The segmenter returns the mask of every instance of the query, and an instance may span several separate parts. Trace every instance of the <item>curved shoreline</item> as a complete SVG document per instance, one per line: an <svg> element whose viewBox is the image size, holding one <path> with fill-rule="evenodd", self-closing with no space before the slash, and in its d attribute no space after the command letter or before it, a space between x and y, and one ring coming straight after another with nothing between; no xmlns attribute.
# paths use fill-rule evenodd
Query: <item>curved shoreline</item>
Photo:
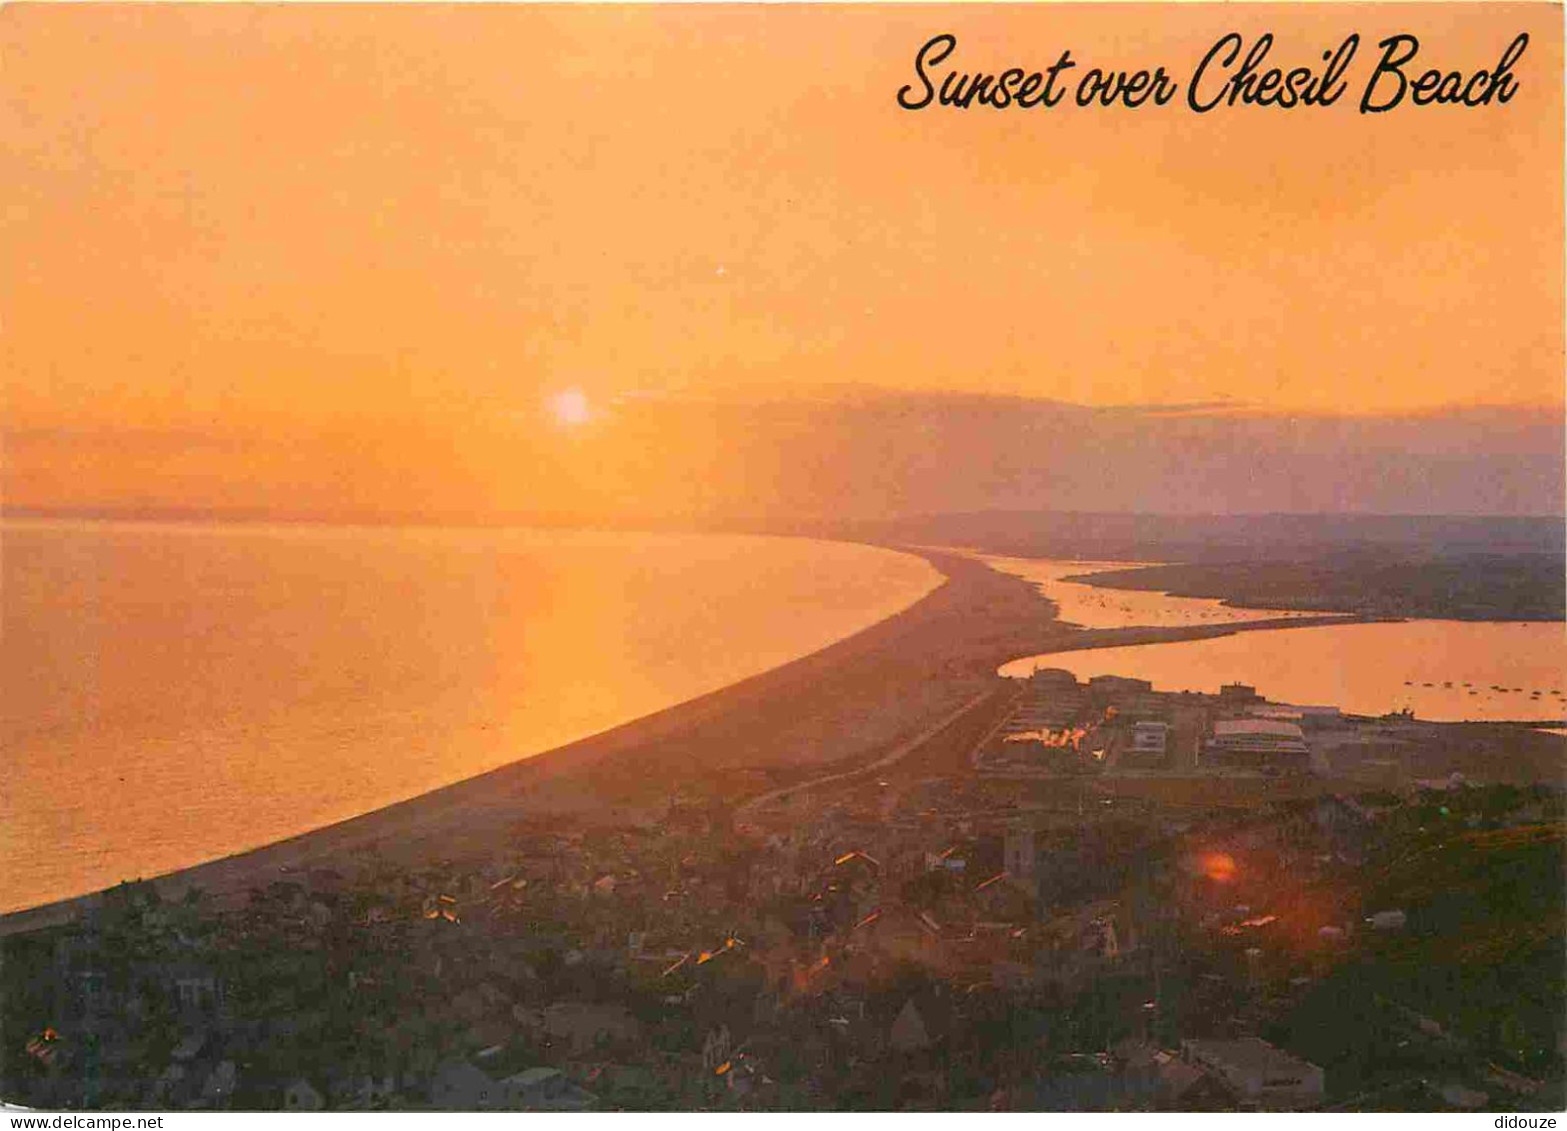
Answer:
<svg viewBox="0 0 1567 1131"><path fill-rule="evenodd" d="M1397 619L1350 616L1295 617L1218 625L1098 629L1068 628L1032 583L961 555L925 547L885 546L922 557L944 576L934 589L901 611L789 663L590 737L538 754L366 813L242 852L149 878L165 897L176 898L192 887L219 898L235 898L296 871L342 866L353 855L368 851L410 862L446 859L493 844L520 820L595 809L611 815L667 802L673 792L692 789L726 805L741 802L795 776L847 766L854 773L917 736L997 680L1000 665L1025 656L1216 637L1240 632ZM102 896L101 891L0 915L0 936L68 921Z"/></svg>
<svg viewBox="0 0 1567 1131"><path fill-rule="evenodd" d="M579 807L585 790L603 807L644 805L729 770L737 753L742 763L776 766L802 761L789 747L792 724L804 716L835 741L817 742L812 766L858 757L876 742L858 743L850 725L867 710L896 708L900 690L911 694L936 676L970 689L994 671L984 663L990 654L1016 646L972 630L998 627L986 612L1014 620L1025 597L1005 577L947 555L904 550L929 561L944 579L910 606L821 649L744 680L597 734L371 811L250 850L148 878L165 894L174 897L195 886L212 895L233 895L297 869L330 866L357 851L371 848L434 857L447 855L454 842L494 836L519 819ZM102 890L0 915L0 935L67 920L101 896ZM924 709L904 713L898 725L922 723L945 704L939 694ZM1028 618L1037 630L1049 617Z"/></svg>
<svg viewBox="0 0 1567 1131"><path fill-rule="evenodd" d="M908 609L941 583L942 575L921 558L877 547L779 535L620 530L99 522L0 519L10 594L0 742L9 755L1 773L0 914L75 897L132 877L161 875L304 834L604 732L796 660Z"/></svg>
<svg viewBox="0 0 1567 1131"><path fill-rule="evenodd" d="M1298 616L1269 618L1215 625L1137 626L1077 630L1074 638L1038 652L1039 656L1094 649L1179 642L1220 637L1245 632L1374 623L1401 623L1404 618L1365 616L1353 614L1325 614L1318 616ZM1029 657L1012 657L1014 661Z"/></svg>

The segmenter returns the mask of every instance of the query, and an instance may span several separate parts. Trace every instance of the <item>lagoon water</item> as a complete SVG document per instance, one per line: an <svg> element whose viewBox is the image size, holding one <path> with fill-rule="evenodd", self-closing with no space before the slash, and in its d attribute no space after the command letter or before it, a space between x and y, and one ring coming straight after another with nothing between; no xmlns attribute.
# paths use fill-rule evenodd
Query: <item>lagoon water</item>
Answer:
<svg viewBox="0 0 1567 1131"><path fill-rule="evenodd" d="M1083 628L1162 627L1233 623L1265 619L1317 616L1321 614L1281 610L1232 608L1215 599L1179 597L1163 593L1104 588L1065 579L1069 577L1145 566L1152 563L1048 560L1001 557L975 554L994 569L1033 582L1042 595L1056 604L1060 621Z"/></svg>
<svg viewBox="0 0 1567 1131"><path fill-rule="evenodd" d="M0 525L3 610L0 667L0 911L13 910L197 863L322 826L614 727L803 656L907 607L941 582L940 574L920 558L868 547L788 538L550 531L17 521Z"/></svg>
<svg viewBox="0 0 1567 1131"><path fill-rule="evenodd" d="M1066 669L1082 679L1107 673L1150 680L1159 690L1216 692L1222 684L1241 681L1274 701L1336 705L1351 713L1373 715L1409 708L1417 717L1434 721L1560 720L1567 717L1567 629L1561 622L1513 623L1418 620L1396 623L1331 625L1242 632L1200 640L1130 646L1023 657L1001 667L1001 675L1025 676L1037 666ZM1045 594L1062 603L1062 617L1088 627L1221 623L1225 620L1265 619L1279 614L1264 610L1227 609L1215 603L1148 593L1100 589L1057 580L1071 572L1093 572L1089 563L1040 562L1024 575L1046 579Z"/></svg>

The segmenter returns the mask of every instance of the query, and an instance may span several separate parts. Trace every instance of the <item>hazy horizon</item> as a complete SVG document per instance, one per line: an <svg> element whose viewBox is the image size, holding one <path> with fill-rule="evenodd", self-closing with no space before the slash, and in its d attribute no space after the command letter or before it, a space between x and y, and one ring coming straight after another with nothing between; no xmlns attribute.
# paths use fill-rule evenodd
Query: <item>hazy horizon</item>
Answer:
<svg viewBox="0 0 1567 1131"><path fill-rule="evenodd" d="M428 514L481 522L526 513L571 523L864 521L983 511L1100 512L1142 514L1345 514L1555 517L1565 513L1567 450L1560 415L1553 410L1482 407L1356 418L1197 408L1098 407L1014 398L871 394L848 402L659 400L608 409L590 425L596 436L560 438L545 451L510 453L495 429L477 421L422 464L399 464L394 457L408 442L401 431L379 439L320 428L274 438L243 427L224 433L113 427L5 430L5 493L10 510L263 512L285 515ZM652 467L646 453L662 431L708 438L664 452ZM534 475L520 479L492 474L493 463L527 460ZM101 490L118 470L124 490ZM60 478L62 461L79 474Z"/></svg>
<svg viewBox="0 0 1567 1131"><path fill-rule="evenodd" d="M1194 58L1223 31L1276 34L1276 62L1309 62L1352 30L1372 41L1397 29L1387 7L939 7L107 5L9 5L0 32L11 99L0 109L14 270L0 282L10 368L0 492L10 506L554 515L580 522L879 519L908 514L1026 507L1105 511L1560 514L1564 508L1561 28L1548 5L1455 5L1419 10L1423 57L1475 67L1527 30L1518 94L1504 105L1361 116L1347 106L1283 115L1250 107L1197 116L1171 107L1052 114L908 113L894 102L916 49L939 29L956 35L968 66L1074 56L1130 66Z"/></svg>

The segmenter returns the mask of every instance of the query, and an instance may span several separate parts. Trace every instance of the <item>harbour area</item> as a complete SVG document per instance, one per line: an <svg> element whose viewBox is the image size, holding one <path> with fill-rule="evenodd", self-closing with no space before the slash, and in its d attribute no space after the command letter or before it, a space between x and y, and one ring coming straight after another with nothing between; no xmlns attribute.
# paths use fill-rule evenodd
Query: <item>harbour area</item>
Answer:
<svg viewBox="0 0 1567 1131"><path fill-rule="evenodd" d="M1266 684L1233 683L1211 694L1124 676L1080 677L1043 664L1018 679L996 673L1016 657L1267 629L1247 624L1069 629L1030 585L961 556L930 553L947 582L906 612L796 663L612 733L274 847L4 919L0 1081L14 1103L55 1108L358 1110L1530 1110L1562 1104L1567 1037L1561 1026L1566 739L1527 727L1352 715L1331 703L1278 703Z"/></svg>
<svg viewBox="0 0 1567 1131"><path fill-rule="evenodd" d="M1532 737L1542 724L1442 724L1420 719L1407 709L1371 716L1349 714L1334 704L1297 704L1271 701L1250 684L1225 684L1214 694L1156 688L1149 680L1100 674L1080 683L1070 670L1043 667L1017 679L1010 712L973 757L977 771L993 775L1134 777L1155 780L1225 777L1274 779L1304 776L1366 788L1402 788L1468 774L1482 780L1547 781L1558 753L1549 736Z"/></svg>

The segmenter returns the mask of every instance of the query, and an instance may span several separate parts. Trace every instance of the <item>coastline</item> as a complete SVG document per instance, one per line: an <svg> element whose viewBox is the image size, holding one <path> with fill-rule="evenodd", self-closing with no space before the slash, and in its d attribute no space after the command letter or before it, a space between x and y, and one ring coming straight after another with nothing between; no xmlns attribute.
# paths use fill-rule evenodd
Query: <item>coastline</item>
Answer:
<svg viewBox="0 0 1567 1131"><path fill-rule="evenodd" d="M643 805L735 762L766 765L797 761L786 748L807 719L828 738L814 743L814 765L857 756L856 743L844 740L842 722L868 710L885 715L891 694L928 681L934 642L951 633L980 606L1033 604L1023 586L970 563L920 553L944 576L934 589L903 610L819 650L768 671L593 736L296 836L150 878L170 898L194 887L219 897L240 894L298 869L329 866L360 850L375 848L397 856L437 855L452 842L494 837L518 819L579 808L590 787L593 802L608 806ZM101 895L101 891L0 914L0 935L28 930L69 919ZM970 687L990 674L983 665L988 648L944 674Z"/></svg>
<svg viewBox="0 0 1567 1131"><path fill-rule="evenodd" d="M1222 625L1083 630L1064 626L1033 584L963 556L923 547L889 546L925 558L945 579L905 609L817 651L758 675L607 731L363 814L263 846L149 878L165 898L178 898L193 887L220 899L233 899L298 871L339 867L360 852L406 861L448 859L493 843L521 820L594 810L613 817L667 803L677 793L689 791L729 806L779 785L838 769L859 770L995 684L999 665L1025 655L1211 637L1237 632L1358 621L1360 617L1301 617ZM101 897L101 891L0 915L0 936L66 922Z"/></svg>

